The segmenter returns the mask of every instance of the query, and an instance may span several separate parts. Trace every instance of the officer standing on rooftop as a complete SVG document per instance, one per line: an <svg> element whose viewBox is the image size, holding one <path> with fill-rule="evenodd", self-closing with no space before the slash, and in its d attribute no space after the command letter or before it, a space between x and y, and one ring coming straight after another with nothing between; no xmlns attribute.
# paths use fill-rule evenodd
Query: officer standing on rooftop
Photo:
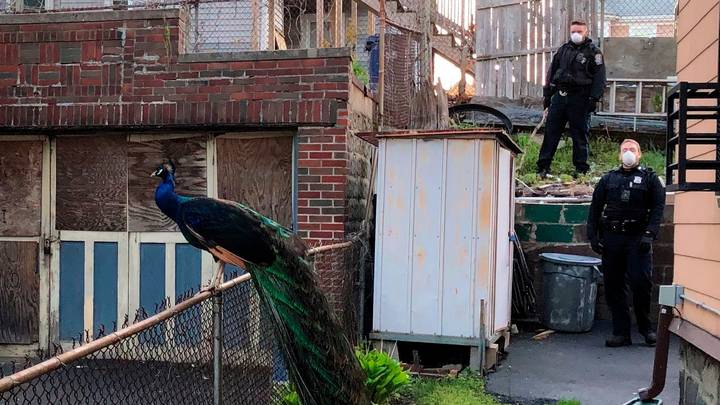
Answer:
<svg viewBox="0 0 720 405"><path fill-rule="evenodd" d="M588 143L590 114L596 110L596 105L603 94L606 82L606 73L602 53L588 36L588 27L584 21L572 21L571 26L571 39L555 53L546 77L546 84L543 89L544 107L547 111L546 129L537 164L538 175L544 179L550 172L550 166L566 125L569 122L573 146L573 163L576 169L575 175L587 173L589 169L588 160Z"/></svg>
<svg viewBox="0 0 720 405"><path fill-rule="evenodd" d="M606 341L606 347L617 347L631 345L631 321L626 294L628 282L633 296L633 306L639 331L644 336L646 344L655 346L656 336L652 329L649 317L652 286L652 241L657 238L665 204L665 189L655 173L650 169L639 166L641 155L640 145L635 140L625 139L620 146L621 166L604 175L596 186L592 198L587 225L588 238L594 251L601 255L606 298L612 314L613 326L613 336Z"/></svg>

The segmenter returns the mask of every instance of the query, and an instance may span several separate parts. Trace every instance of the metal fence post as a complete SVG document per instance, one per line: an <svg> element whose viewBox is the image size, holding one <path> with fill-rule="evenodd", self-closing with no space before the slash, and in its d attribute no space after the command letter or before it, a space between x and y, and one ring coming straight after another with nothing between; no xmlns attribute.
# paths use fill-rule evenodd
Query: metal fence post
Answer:
<svg viewBox="0 0 720 405"><path fill-rule="evenodd" d="M213 304L212 308L213 318L213 405L222 405L222 369L223 335L222 309L223 303L222 292L221 291L212 297Z"/></svg>

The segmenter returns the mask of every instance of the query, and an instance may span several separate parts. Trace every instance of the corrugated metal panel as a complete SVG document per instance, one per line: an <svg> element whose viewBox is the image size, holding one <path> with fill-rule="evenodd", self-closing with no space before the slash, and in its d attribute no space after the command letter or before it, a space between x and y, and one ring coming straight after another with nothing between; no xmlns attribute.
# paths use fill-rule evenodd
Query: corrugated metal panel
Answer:
<svg viewBox="0 0 720 405"><path fill-rule="evenodd" d="M382 145L385 164L383 174L384 195L379 215L382 219L381 227L378 227L378 239L382 245L382 256L378 256L380 271L376 280L379 285L375 308L379 322L375 325L381 330L410 333L410 271L411 239L409 235L412 231L411 213L413 209L414 158L413 154L415 142L391 142Z"/></svg>
<svg viewBox="0 0 720 405"><path fill-rule="evenodd" d="M491 294L493 290L494 272L496 222L495 219L497 200L496 194L497 180L497 143L492 141L481 141L478 145L478 174L474 224L475 250L476 248L473 297L471 304L475 314L473 320L473 328L474 336L480 336L481 329L485 330L486 338L492 333L488 326L492 320Z"/></svg>
<svg viewBox="0 0 720 405"><path fill-rule="evenodd" d="M494 308L495 314L493 331L498 331L508 327L510 320L510 298L512 270L510 234L510 226L512 219L511 205L512 157L509 151L500 148L499 155L499 163L497 233L497 249L495 275L495 297Z"/></svg>
<svg viewBox="0 0 720 405"><path fill-rule="evenodd" d="M452 336L476 336L474 319L478 312L473 303L474 294L473 286L476 250L474 246L476 228L474 224L476 216L474 207L477 203L479 191L477 190L478 174L478 161L474 158L479 152L479 140L454 140L447 142L446 176L447 182L445 189L446 199L444 213L444 236L442 278L442 317L439 323L441 334Z"/></svg>
<svg viewBox="0 0 720 405"><path fill-rule="evenodd" d="M446 140L436 140L413 142L416 146L414 201L412 244L411 282L411 292L424 292L416 297L410 296L411 308L411 333L430 334L438 333L441 289L440 279L442 268L440 261L443 211L444 149Z"/></svg>
<svg viewBox="0 0 720 405"><path fill-rule="evenodd" d="M378 173L378 201L374 323L374 329L381 332L468 337L481 337L481 302L489 303L486 319L488 336L493 333L493 318L504 319L495 312L509 313L508 269L497 280L502 284L493 289L495 265L500 261L506 267L511 261L507 254L500 258L510 245L507 236L499 254L495 234L499 225L506 236L510 229L511 153L492 139L465 139L437 138L425 139L388 137L380 139L380 159ZM492 306L494 291L501 296L501 310ZM505 220L498 222L496 212L500 204L504 205L502 215ZM502 150L504 162L502 168L498 167L498 150ZM496 191L504 193L503 202L497 203ZM498 190L498 168L505 174L499 177L502 187Z"/></svg>

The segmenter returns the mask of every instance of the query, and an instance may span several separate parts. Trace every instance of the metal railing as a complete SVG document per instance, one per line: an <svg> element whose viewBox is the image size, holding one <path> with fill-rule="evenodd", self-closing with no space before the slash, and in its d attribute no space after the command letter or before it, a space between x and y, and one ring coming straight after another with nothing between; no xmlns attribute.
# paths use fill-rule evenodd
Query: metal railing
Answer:
<svg viewBox="0 0 720 405"><path fill-rule="evenodd" d="M666 136L667 142L666 148L667 164L666 170L667 186L667 191L671 192L684 191L709 191L720 192L720 136L718 132L720 125L720 84L715 82L703 83L680 82L668 92L667 132ZM706 120L712 123L709 132L699 132L692 126ZM704 172L714 172L714 176L698 180L698 176L688 176L689 172L699 173Z"/></svg>
<svg viewBox="0 0 720 405"><path fill-rule="evenodd" d="M604 102L598 114L621 116L626 116L648 118L663 118L666 114L667 108L666 101L668 92L675 81L667 79L640 79L608 78Z"/></svg>

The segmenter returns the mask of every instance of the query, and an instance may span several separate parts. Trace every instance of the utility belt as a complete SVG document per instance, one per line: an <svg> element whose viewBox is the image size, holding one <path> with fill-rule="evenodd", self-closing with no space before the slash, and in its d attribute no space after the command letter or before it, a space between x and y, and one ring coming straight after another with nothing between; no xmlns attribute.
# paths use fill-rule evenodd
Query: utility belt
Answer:
<svg viewBox="0 0 720 405"><path fill-rule="evenodd" d="M647 225L646 221L634 220L616 220L603 217L601 223L603 230L615 233L624 234L641 234L645 232Z"/></svg>
<svg viewBox="0 0 720 405"><path fill-rule="evenodd" d="M589 90L588 86L558 86L557 91L559 95L564 97L569 95L573 95L586 93L589 94Z"/></svg>

